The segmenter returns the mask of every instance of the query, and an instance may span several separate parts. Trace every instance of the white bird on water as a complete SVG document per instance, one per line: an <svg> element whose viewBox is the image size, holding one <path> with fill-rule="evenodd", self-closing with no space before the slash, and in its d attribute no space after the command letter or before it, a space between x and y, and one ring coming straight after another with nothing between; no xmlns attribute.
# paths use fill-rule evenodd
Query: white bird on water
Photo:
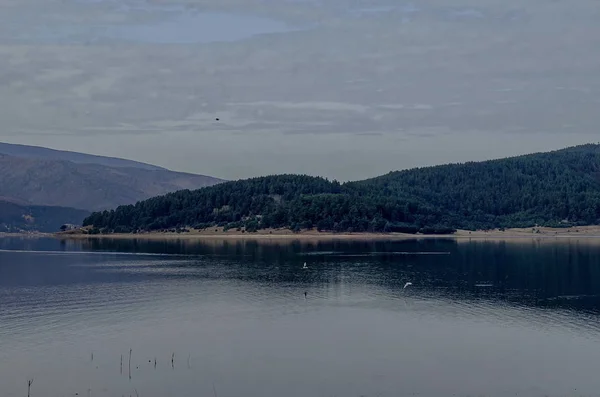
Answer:
<svg viewBox="0 0 600 397"><path fill-rule="evenodd" d="M308 269L306 261L303 266L303 269Z"/></svg>
<svg viewBox="0 0 600 397"><path fill-rule="evenodd" d="M412 286L413 285L412 282L408 282L404 285L403 289L405 289L409 286Z"/></svg>

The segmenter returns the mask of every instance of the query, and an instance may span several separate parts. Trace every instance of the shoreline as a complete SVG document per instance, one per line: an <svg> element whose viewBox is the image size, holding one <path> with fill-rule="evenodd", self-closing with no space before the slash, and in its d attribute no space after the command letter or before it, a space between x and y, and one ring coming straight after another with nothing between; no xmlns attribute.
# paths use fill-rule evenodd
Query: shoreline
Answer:
<svg viewBox="0 0 600 397"><path fill-rule="evenodd" d="M600 239L600 226L586 226L565 229L545 228L507 229L503 231L498 230L482 231L475 231L459 230L453 234L426 235L422 234L388 233L343 233L321 232L312 230L294 233L287 229L265 230L254 233L242 233L238 231L193 231L184 233L166 232L100 234L70 233L54 233L49 236L61 239L110 239L131 240L135 239L156 240L166 239L197 240L233 239L238 240L360 240L364 241L391 240L448 239L465 240L474 239L483 240L488 239L501 240L530 239L571 239L575 238Z"/></svg>
<svg viewBox="0 0 600 397"><path fill-rule="evenodd" d="M193 230L185 233L165 232L98 234L88 234L77 231L48 233L0 233L0 238L54 238L63 240L102 239L129 240L266 240L351 240L368 241L401 240L442 239L467 240L471 239L482 240L491 239L495 240L566 239L600 239L600 226L585 226L565 229L549 228L518 228L502 230L476 231L458 230L453 234L426 235L422 234L388 233L344 233L322 232L311 230L295 233L287 229L262 230L255 233L242 233L234 230L226 231L219 229L207 231L201 231Z"/></svg>
<svg viewBox="0 0 600 397"><path fill-rule="evenodd" d="M33 238L54 237L56 233L50 233L38 232L34 233L26 232L19 233L9 232L11 233L4 232L0 232L0 238L16 237L25 238Z"/></svg>

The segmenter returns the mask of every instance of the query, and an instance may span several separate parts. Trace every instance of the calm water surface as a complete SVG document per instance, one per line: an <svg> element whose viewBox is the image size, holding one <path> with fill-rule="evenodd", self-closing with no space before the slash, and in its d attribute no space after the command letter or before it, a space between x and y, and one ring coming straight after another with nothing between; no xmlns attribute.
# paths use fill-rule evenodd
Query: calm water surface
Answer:
<svg viewBox="0 0 600 397"><path fill-rule="evenodd" d="M222 241L88 241L67 241L0 238L0 387L2 396L26 396L28 379L34 379L31 396L295 396L600 396L598 365L600 354L600 245L592 240L495 242L459 242L440 240L397 242L286 242Z"/></svg>

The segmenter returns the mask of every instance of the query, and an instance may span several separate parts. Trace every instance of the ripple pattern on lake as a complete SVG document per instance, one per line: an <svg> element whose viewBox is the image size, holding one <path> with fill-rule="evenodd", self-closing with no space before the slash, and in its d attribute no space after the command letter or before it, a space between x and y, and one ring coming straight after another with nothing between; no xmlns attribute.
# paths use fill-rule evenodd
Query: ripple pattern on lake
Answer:
<svg viewBox="0 0 600 397"><path fill-rule="evenodd" d="M0 255L0 368L3 396L21 396L28 377L35 379L32 395L72 395L121 396L214 395L213 384L219 395L271 396L342 395L422 395L551 396L595 394L600 388L594 365L600 355L600 327L597 302L600 247L567 243L549 246L447 241L366 243L352 242L264 244L250 241L193 243L138 241L126 256L105 251L127 250L124 241L80 242L68 249L97 253L55 254L24 252L22 241L2 241ZM57 241L40 240L37 245L49 253L66 248ZM422 252L448 252L443 255L418 255ZM132 352L131 380L128 363L129 348ZM36 249L36 243L28 242L28 249ZM124 355L123 374L119 362ZM402 288L408 280L414 285Z"/></svg>

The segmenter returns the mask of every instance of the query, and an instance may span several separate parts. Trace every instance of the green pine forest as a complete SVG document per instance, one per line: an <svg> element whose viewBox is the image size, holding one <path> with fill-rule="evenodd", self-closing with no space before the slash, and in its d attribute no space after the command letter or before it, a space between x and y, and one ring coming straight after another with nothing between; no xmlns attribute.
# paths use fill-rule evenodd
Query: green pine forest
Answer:
<svg viewBox="0 0 600 397"><path fill-rule="evenodd" d="M223 183L194 191L184 190L121 207L116 210L92 213L83 223L95 233L123 233L191 228L202 229L218 226L251 232L269 228L287 228L297 231L308 229L337 232L396 232L434 234L451 233L457 229L478 230L482 229L542 226L562 227L600 223L600 145L589 144L546 153L540 153L496 160L420 168L393 172L368 180L344 183L302 175L277 175Z"/></svg>

